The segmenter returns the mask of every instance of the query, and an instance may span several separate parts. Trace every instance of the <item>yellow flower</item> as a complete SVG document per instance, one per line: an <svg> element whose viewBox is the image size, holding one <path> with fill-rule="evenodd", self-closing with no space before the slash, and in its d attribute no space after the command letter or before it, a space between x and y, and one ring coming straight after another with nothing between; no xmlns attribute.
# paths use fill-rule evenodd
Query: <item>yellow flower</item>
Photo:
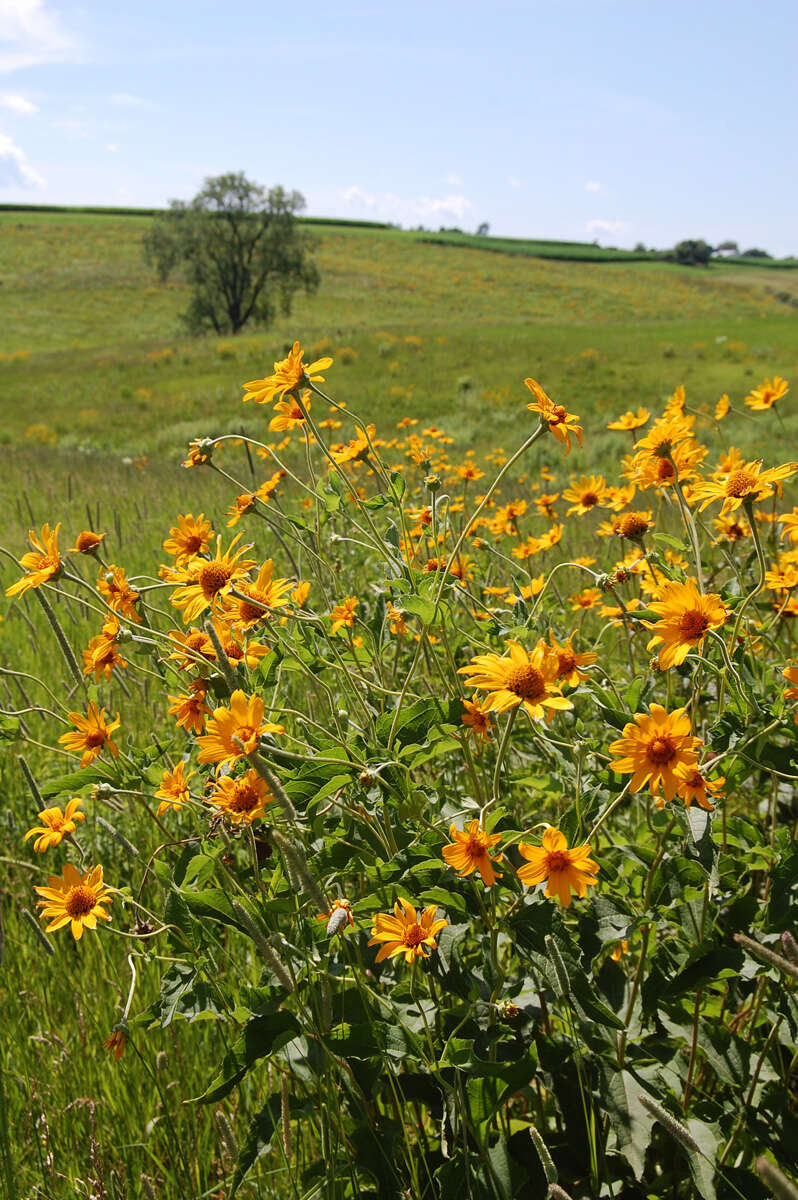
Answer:
<svg viewBox="0 0 798 1200"><path fill-rule="evenodd" d="M235 690L230 698L230 707L218 706L207 724L207 733L196 740L199 748L198 763L219 763L234 762L257 749L261 735L267 732L284 733L284 726L264 721L264 703L261 697L254 695L248 698L242 690Z"/></svg>
<svg viewBox="0 0 798 1200"><path fill-rule="evenodd" d="M582 592L574 594L570 597L571 611L578 611L581 609L589 609L597 606L602 602L603 594L599 587L585 588Z"/></svg>
<svg viewBox="0 0 798 1200"><path fill-rule="evenodd" d="M345 898L337 898L333 901L329 912L317 914L316 920L326 922L326 933L331 936L344 930L347 924L354 926L354 921L351 911L351 902Z"/></svg>
<svg viewBox="0 0 798 1200"><path fill-rule="evenodd" d="M534 886L546 880L545 897L556 896L559 902L567 907L571 904L571 889L581 898L585 895L588 886L594 886L597 881L595 875L600 866L589 858L591 850L589 843L569 849L565 835L550 826L543 833L541 848L521 842L518 847L520 853L529 863L517 870L518 878L527 886Z"/></svg>
<svg viewBox="0 0 798 1200"><path fill-rule="evenodd" d="M113 1057L115 1061L119 1061L124 1054L127 1042L127 1036L123 1030L119 1029L115 1029L109 1037L103 1044L103 1049L107 1050Z"/></svg>
<svg viewBox="0 0 798 1200"><path fill-rule="evenodd" d="M714 417L716 421L722 420L728 413L730 409L730 403L728 395L729 394L723 393L716 404L714 412Z"/></svg>
<svg viewBox="0 0 798 1200"><path fill-rule="evenodd" d="M302 407L295 398L281 399L275 405L275 411L278 415L270 419L269 430L273 432L285 432L304 425L306 421L306 414L311 408L309 389L302 394Z"/></svg>
<svg viewBox="0 0 798 1200"><path fill-rule="evenodd" d="M274 564L271 558L260 566L257 577L254 582L236 580L235 589L238 595L230 594L224 598L224 611L226 619L247 631L269 618L271 609L286 607L289 592L293 601L301 606L302 601L298 600L296 595L301 587L306 586L305 599L310 585L301 585L292 592L293 585L288 579L274 578Z"/></svg>
<svg viewBox="0 0 798 1200"><path fill-rule="evenodd" d="M21 557L20 562L27 574L5 589L6 596L15 596L57 577L61 573L62 565L58 548L58 534L61 526L59 522L52 531L49 524L43 524L40 537L34 530L30 530L28 536L32 549Z"/></svg>
<svg viewBox="0 0 798 1200"><path fill-rule="evenodd" d="M191 690L189 694L181 694L177 696L167 696L171 704L168 710L169 714L175 716L177 725L183 727L188 733L189 729L196 734L200 734L204 728L205 717L211 715L211 709L205 704L206 690L206 684L204 680L197 680L191 683Z"/></svg>
<svg viewBox="0 0 798 1200"><path fill-rule="evenodd" d="M686 808L695 800L701 808L707 811L712 811L714 807L709 798L711 796L715 799L723 799L722 789L725 782L725 776L714 780L708 780L697 767L685 769L681 776L677 793L683 800Z"/></svg>
<svg viewBox="0 0 798 1200"><path fill-rule="evenodd" d="M609 746L610 753L622 756L608 765L618 773L631 773L631 792L638 792L648 783L652 793L656 795L661 785L667 802L673 800L679 786L681 768L694 768L698 762L696 748L701 744L700 739L690 735L690 719L683 707L670 714L659 704L650 704L650 714L637 714L632 722L625 724L621 737Z"/></svg>
<svg viewBox="0 0 798 1200"><path fill-rule="evenodd" d="M43 825L31 828L25 835L25 841L35 835L39 835L34 843L34 851L42 853L51 847L58 846L64 837L76 831L77 823L85 820L85 814L79 810L83 802L79 797L69 800L64 811L58 806L44 809L37 814Z"/></svg>
<svg viewBox="0 0 798 1200"><path fill-rule="evenodd" d="M571 434L575 435L581 447L582 443L583 428L577 424L579 418L575 415L567 412L564 406L555 404L551 400L540 385L533 378L526 378L525 384L535 397L535 401L527 405L528 410L536 412L540 415L541 420L547 423L549 430L565 447L566 455L570 453L571 445Z"/></svg>
<svg viewBox="0 0 798 1200"><path fill-rule="evenodd" d="M109 736L122 724L119 712L115 720L107 724L105 718L105 708L99 708L95 702L89 702L86 716L76 712L69 712L69 718L75 726L77 731L64 734L58 740L71 752L76 754L82 752L81 767L87 766L98 757L106 745L114 757L118 757L119 749Z"/></svg>
<svg viewBox="0 0 798 1200"><path fill-rule="evenodd" d="M70 864L65 864L62 876L50 876L48 887L35 887L35 891L44 899L37 901L37 907L41 909L40 920L51 920L45 929L48 933L70 924L74 939L79 940L82 936L84 928L95 929L98 917L104 920L110 920L110 915L105 912L104 906L112 900L112 890L103 883L103 868L99 865L82 875Z"/></svg>
<svg viewBox="0 0 798 1200"><path fill-rule="evenodd" d="M678 445L693 438L694 417L685 417L680 410L676 409L670 414L657 419L646 435L635 443L635 449L639 451L646 451L653 455L666 458L673 455L673 449Z"/></svg>
<svg viewBox="0 0 798 1200"><path fill-rule="evenodd" d="M285 359L275 362L273 374L265 378L251 381L243 385L245 392L243 402L253 400L259 404L267 403L277 398L282 399L288 393L294 392L304 382L324 382L323 376L313 373L325 370L332 365L333 359L329 357L323 357L309 364L303 363L303 352L299 341L295 341L291 350Z"/></svg>
<svg viewBox="0 0 798 1200"><path fill-rule="evenodd" d="M496 727L490 716L489 711L476 701L462 700L464 710L461 717L462 724L470 727L476 738L489 743L491 732Z"/></svg>
<svg viewBox="0 0 798 1200"><path fill-rule="evenodd" d="M76 553L89 554L93 553L106 537L105 533L98 534L92 531L87 531L83 530L77 535L74 546L70 548L70 553Z"/></svg>
<svg viewBox="0 0 798 1200"><path fill-rule="evenodd" d="M657 600L647 606L661 618L657 623L643 621L644 626L653 631L654 635L648 643L647 650L660 645L658 664L662 670L681 664L692 649L700 648L708 631L722 627L728 615L719 595L710 593L702 596L695 579L688 579L683 583L671 581L666 582L659 591Z"/></svg>
<svg viewBox="0 0 798 1200"><path fill-rule="evenodd" d="M459 669L460 674L469 675L468 685L489 692L483 706L487 710L504 712L522 705L533 719L551 718L556 710L573 709L571 701L563 697L556 683L557 655L541 641L528 653L518 642L508 641L509 654L504 656L494 654L480 655L472 659L471 663Z"/></svg>
<svg viewBox="0 0 798 1200"><path fill-rule="evenodd" d="M476 870L487 887L492 886L501 875L494 870L493 863L501 861L502 855L490 855L489 850L501 840L501 834L489 834L480 828L478 818L469 823L467 830L460 831L453 822L450 827L450 837L454 840L442 848L442 856L445 862L456 870L461 877L468 876Z"/></svg>
<svg viewBox="0 0 798 1200"><path fill-rule="evenodd" d="M759 411L767 410L775 406L776 402L788 393L789 389L787 381L775 375L773 380L767 379L757 387L753 389L743 402L752 410Z"/></svg>
<svg viewBox="0 0 798 1200"><path fill-rule="evenodd" d="M141 623L141 618L135 606L139 598L139 593L132 589L128 582L123 568L109 564L108 568L100 570L97 583L97 589L104 597L109 608L113 611L121 614L136 623Z"/></svg>
<svg viewBox="0 0 798 1200"><path fill-rule="evenodd" d="M234 825L244 824L251 825L254 820L262 816L267 805L275 799L265 782L254 769L248 769L243 775L235 779L229 776L220 777L216 782L214 791L208 795L208 802L221 810Z"/></svg>
<svg viewBox="0 0 798 1200"><path fill-rule="evenodd" d="M617 527L615 531L617 535L625 539L639 540L653 527L652 512L648 511L631 511L620 516L617 521Z"/></svg>
<svg viewBox="0 0 798 1200"><path fill-rule="evenodd" d="M622 956L628 953L628 939L623 939L613 946L610 958L615 962L619 962Z"/></svg>
<svg viewBox="0 0 798 1200"><path fill-rule="evenodd" d="M694 496L696 500L703 500L700 511L716 500L723 500L721 516L738 509L744 502L751 503L769 498L776 490L780 491L782 481L798 471L798 463L790 462L779 467L762 470L762 460L748 462L726 475L696 484Z"/></svg>
<svg viewBox="0 0 798 1200"><path fill-rule="evenodd" d="M382 943L376 957L376 963L403 953L408 965L417 957L429 957L428 951L437 948L435 938L438 932L450 923L443 918L435 919L437 905L430 905L418 918L415 907L401 897L395 904L393 914L379 913L375 914L371 940L366 944L370 946Z"/></svg>
<svg viewBox="0 0 798 1200"><path fill-rule="evenodd" d="M587 476L582 475L579 481L572 479L570 483L570 487L562 492L563 499L574 501L567 511L567 515L576 514L583 515L595 507L605 502L607 489L606 482L602 476Z"/></svg>
<svg viewBox="0 0 798 1200"><path fill-rule="evenodd" d="M87 648L82 651L84 662L84 674L89 675L94 673L97 679L103 673L107 681L111 679L114 668L126 668L128 664L119 652L115 639L119 631L119 624L115 617L111 616L106 621L100 634L91 639Z"/></svg>
<svg viewBox="0 0 798 1200"><path fill-rule="evenodd" d="M210 606L212 610L219 600L227 594L233 586L254 564L254 560L240 558L251 546L235 547L242 534L237 534L223 555L221 548L221 536L217 537L216 553L213 559L194 559L182 570L169 571L169 580L179 585L171 594L170 601L174 607L182 610L184 623L189 624Z"/></svg>
<svg viewBox="0 0 798 1200"><path fill-rule="evenodd" d="M169 529L170 536L162 543L163 549L174 558L176 566L186 563L197 555L208 553L210 540L214 535L210 522L205 519L203 512L195 518L191 513L177 516L178 524Z"/></svg>
<svg viewBox="0 0 798 1200"><path fill-rule="evenodd" d="M549 642L557 657L556 678L557 682L573 687L577 687L581 681L589 678L588 673L580 669L597 662L598 656L595 652L583 652L578 654L574 651L572 643L576 633L570 634L566 642L561 645L554 636L553 632L549 629Z"/></svg>
<svg viewBox="0 0 798 1200"><path fill-rule="evenodd" d="M230 518L227 522L227 528L233 528L243 516L250 510L257 500L255 493L244 493L237 496L234 502L227 511L226 515Z"/></svg>
<svg viewBox="0 0 798 1200"><path fill-rule="evenodd" d="M334 606L333 611L329 614L332 621L332 634L337 634L342 627L353 628L355 617L355 610L359 602L356 596L348 596L342 604Z"/></svg>
<svg viewBox="0 0 798 1200"><path fill-rule="evenodd" d="M631 411L628 411L615 420L607 424L606 428L610 430L627 431L633 431L645 425L650 418L650 411L643 407L639 407L636 414Z"/></svg>
<svg viewBox="0 0 798 1200"><path fill-rule="evenodd" d="M157 809L157 816L161 816L171 808L178 812L190 799L190 792L189 781L195 773L193 769L189 769L186 775L186 763L181 760L173 770L164 770L160 788L154 793L156 798L161 798L162 802Z"/></svg>

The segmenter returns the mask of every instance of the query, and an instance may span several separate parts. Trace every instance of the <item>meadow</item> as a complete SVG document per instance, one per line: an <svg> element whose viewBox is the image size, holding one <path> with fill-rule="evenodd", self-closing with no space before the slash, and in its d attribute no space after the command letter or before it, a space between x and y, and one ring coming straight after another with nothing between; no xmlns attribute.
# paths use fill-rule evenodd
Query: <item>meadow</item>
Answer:
<svg viewBox="0 0 798 1200"><path fill-rule="evenodd" d="M795 1158L796 735L793 541L798 420L792 395L746 404L763 380L796 378L798 281L792 271L724 264L700 272L654 261L577 263L433 242L400 231L315 225L322 288L271 329L231 338L187 338L178 327L184 288L158 285L140 259L144 217L68 213L0 214L2 590L29 581L0 602L0 777L5 798L0 985L0 1176L10 1199L259 1197L485 1197L793 1197ZM101 863L113 894L109 927L43 931L32 889L63 868L64 852L82 873ZM684 770L626 779L621 760L660 704L670 715L662 733ZM23 839L41 809L79 798L87 819L43 854ZM62 735L93 702L123 720L79 760ZM674 615L705 620L674 660L650 642L651 626ZM28 532L63 521L57 555L20 565ZM195 549L161 549L184 513L208 515ZM758 458L785 475L728 493L729 479ZM175 727L171 699L207 696L196 726ZM296 407L286 427L270 429L279 382ZM222 734L240 693L250 699L237 742ZM207 597L198 582L215 552L225 581ZM236 567L230 542L241 530L257 557ZM80 530L104 532L104 542L68 553ZM305 377L290 347L300 338L305 362L333 360ZM608 422L644 406L649 418L609 431ZM722 526L705 486L737 520ZM700 754L701 782L682 794ZM266 381L244 405L242 383ZM260 612L234 606L260 594Z"/></svg>

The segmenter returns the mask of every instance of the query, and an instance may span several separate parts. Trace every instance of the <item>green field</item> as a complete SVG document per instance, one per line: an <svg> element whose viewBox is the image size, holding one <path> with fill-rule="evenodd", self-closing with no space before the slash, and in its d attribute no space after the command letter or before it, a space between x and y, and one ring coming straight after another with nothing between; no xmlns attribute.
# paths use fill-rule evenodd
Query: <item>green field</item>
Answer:
<svg viewBox="0 0 798 1200"><path fill-rule="evenodd" d="M605 431L607 420L643 405L656 413L680 384L714 453L731 443L770 466L796 456L798 425L793 391L775 412L750 413L742 398L767 376L798 380L798 273L771 266L716 264L705 270L680 268L657 261L578 262L536 257L534 242L440 238L396 230L313 223L322 287L273 327L228 338L189 338L179 327L187 289L178 282L163 287L142 261L141 242L149 217L112 214L0 212L0 480L1 544L20 557L28 528L63 520L62 547L81 528L107 529L113 557L131 574L154 571L158 548L178 512L207 512L221 531L233 488L210 471L185 471L179 466L190 438L242 431L269 442L267 410L240 404L242 382L268 374L296 337L313 354L331 354L328 390L391 438L407 416L451 433L450 460L516 448L531 422L523 379L533 375L585 425L584 447L566 459L552 437L541 441L534 464L551 466L560 489L572 475L600 469L613 479L631 439ZM210 1112L184 1103L202 1092L228 1048L226 1027L219 1021L176 1022L137 1039L117 1064L101 1048L122 1008L130 981L125 938L88 935L80 947L55 933L53 957L22 913L47 868L21 840L34 810L16 761L19 746L0 740L0 782L5 796L2 901L5 942L0 989L5 1046L0 1043L0 1129L12 1125L11 1151L0 1132L0 1193L16 1200L73 1200L74 1195L126 1200L149 1195L141 1178L167 1181L157 1200L221 1198L232 1161ZM64 673L32 595L13 605L0 590L0 669L25 667L53 681ZM105 822L87 821L86 841L97 861L120 862L141 878L143 861L113 833L116 826L143 846L153 839L148 812L120 805ZM287 1167L271 1160L240 1192L242 1199L299 1196ZM125 713L125 735L150 735L157 693L145 677L138 693L145 702ZM27 712L30 698L26 679L1 675L2 708ZM229 1103L229 1117L240 1132L259 1099L252 1079ZM62 605L61 617L78 640L97 624L95 617ZM154 968L137 982L136 1011L157 1000L160 981ZM25 747L33 772L53 775L52 754ZM225 987L237 965L229 947L219 944L219 977ZM725 391L735 412L717 428L709 416ZM4 559L0 563L2 591L20 572ZM245 460L231 455L229 469L250 484ZM595 549L580 528L572 555ZM761 862L751 850L751 874L761 883ZM30 716L33 742L48 724ZM151 878L144 896L160 903Z"/></svg>

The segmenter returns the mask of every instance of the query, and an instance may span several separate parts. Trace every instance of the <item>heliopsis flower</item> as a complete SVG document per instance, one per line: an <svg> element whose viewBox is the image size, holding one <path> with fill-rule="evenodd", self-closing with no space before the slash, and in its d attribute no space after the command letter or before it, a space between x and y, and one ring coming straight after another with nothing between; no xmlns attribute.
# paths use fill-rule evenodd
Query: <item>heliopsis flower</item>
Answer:
<svg viewBox="0 0 798 1200"><path fill-rule="evenodd" d="M716 421L722 420L728 413L730 409L730 401L727 393L723 393L716 404L714 412L714 417Z"/></svg>
<svg viewBox="0 0 798 1200"><path fill-rule="evenodd" d="M409 632L406 620L407 615L406 611L395 607L392 602L388 601L386 609L386 616L391 634L396 636L405 634Z"/></svg>
<svg viewBox="0 0 798 1200"><path fill-rule="evenodd" d="M606 482L602 476L592 476L587 477L583 475L580 480L572 479L570 483L570 487L562 492L562 498L573 502L567 511L567 515L576 514L583 515L598 505L602 504L606 497Z"/></svg>
<svg viewBox="0 0 798 1200"><path fill-rule="evenodd" d="M455 468L455 473L457 477L465 482L472 481L477 481L484 477L485 473L473 463L466 463Z"/></svg>
<svg viewBox="0 0 798 1200"><path fill-rule="evenodd" d="M255 565L254 560L240 558L251 546L242 546L235 549L238 539L243 535L237 534L223 554L221 548L221 536L217 536L216 554L212 560L194 559L183 569L169 572L169 580L179 585L171 594L170 601L174 607L182 610L184 623L190 623L209 607L213 608L219 599L229 592L235 582L243 578L249 569Z"/></svg>
<svg viewBox="0 0 798 1200"><path fill-rule="evenodd" d="M429 957L429 951L438 948L434 937L450 923L443 918L435 919L437 905L426 907L420 917L411 903L401 897L395 904L393 914L377 913L374 918L372 934L367 946L382 944L376 956L376 963L403 953L408 965L416 958Z"/></svg>
<svg viewBox="0 0 798 1200"><path fill-rule="evenodd" d="M728 613L719 595L710 593L702 596L695 579L687 579L684 583L669 581L663 584L658 593L657 600L649 603L648 607L661 618L657 623L643 621L643 625L655 634L648 643L647 650L660 645L658 660L659 669L667 669L681 664L692 649L700 648L708 631L720 628L725 623Z"/></svg>
<svg viewBox="0 0 798 1200"><path fill-rule="evenodd" d="M270 478L260 485L256 491L255 495L257 499L264 503L268 503L277 490L279 483L286 475L286 471L281 469L273 473Z"/></svg>
<svg viewBox="0 0 798 1200"><path fill-rule="evenodd" d="M110 681L114 668L127 668L127 662L120 653L115 639L119 632L119 623L113 615L104 623L101 633L90 640L88 647L82 651L84 663L84 674L89 675L93 673L98 680L103 673L106 679Z"/></svg>
<svg viewBox="0 0 798 1200"><path fill-rule="evenodd" d="M628 939L621 939L621 941L617 942L613 948L610 956L613 962L619 962L624 955L628 953Z"/></svg>
<svg viewBox="0 0 798 1200"><path fill-rule="evenodd" d="M244 402L252 400L259 404L267 403L276 398L283 399L287 393L293 392L304 382L324 382L323 376L313 373L325 370L332 365L333 359L329 357L323 357L309 364L303 363L303 352L299 341L295 341L291 350L285 359L275 362L273 374L265 378L251 381L243 385L245 393L242 398Z"/></svg>
<svg viewBox="0 0 798 1200"><path fill-rule="evenodd" d="M345 898L337 898L333 901L329 912L317 914L316 920L326 922L326 933L331 936L343 932L347 924L354 926L354 921L351 911L351 902Z"/></svg>
<svg viewBox="0 0 798 1200"><path fill-rule="evenodd" d="M182 466L188 469L202 465L210 464L215 444L213 439L208 438L194 439L189 444L187 458L183 461Z"/></svg>
<svg viewBox="0 0 798 1200"><path fill-rule="evenodd" d="M234 502L227 511L226 515L230 518L227 522L227 528L233 528L238 522L253 506L258 498L254 493L244 493L237 496Z"/></svg>
<svg viewBox="0 0 798 1200"><path fill-rule="evenodd" d="M652 511L633 511L623 514L618 520L616 534L624 539L635 540L639 541L653 526Z"/></svg>
<svg viewBox="0 0 798 1200"><path fill-rule="evenodd" d="M461 717L461 723L471 728L476 738L485 742L490 742L491 732L495 727L488 710L476 701L462 700L463 710Z"/></svg>
<svg viewBox="0 0 798 1200"><path fill-rule="evenodd" d="M256 695L249 697L241 690L235 690L230 698L230 707L218 706L207 724L207 733L197 739L199 750L198 763L219 763L234 762L258 748L260 738L263 733L284 733L284 727L264 720L264 703L262 698Z"/></svg>
<svg viewBox="0 0 798 1200"><path fill-rule="evenodd" d="M677 795L683 799L685 807L689 807L694 800L705 811L712 811L714 806L710 801L710 796L714 799L723 799L722 789L725 782L725 777L720 777L714 780L708 780L697 767L687 768L681 776L677 790Z"/></svg>
<svg viewBox="0 0 798 1200"><path fill-rule="evenodd" d="M733 543L743 538L750 536L750 525L740 516L730 515L713 518L713 524L718 534L718 541L725 540Z"/></svg>
<svg viewBox="0 0 798 1200"><path fill-rule="evenodd" d="M123 1029L115 1029L103 1044L103 1048L111 1054L115 1061L119 1061L124 1054L127 1042L127 1036Z"/></svg>
<svg viewBox="0 0 798 1200"><path fill-rule="evenodd" d="M753 410L758 411L767 410L775 406L776 402L788 393L789 389L787 381L775 375L773 380L767 379L757 387L753 389L745 399L744 403Z"/></svg>
<svg viewBox="0 0 798 1200"><path fill-rule="evenodd" d="M347 596L342 604L334 606L333 610L329 615L332 622L331 634L337 634L342 627L353 628L355 617L355 610L359 602L356 596Z"/></svg>
<svg viewBox="0 0 798 1200"><path fill-rule="evenodd" d="M375 424L369 424L365 431L360 430L355 438L346 443L337 444L330 447L330 452L333 459L339 466L351 462L361 461L367 458L372 445L379 444L375 442L376 428Z"/></svg>
<svg viewBox="0 0 798 1200"><path fill-rule="evenodd" d="M650 704L650 714L637 714L632 722L625 724L621 737L609 745L609 752L622 756L608 765L618 773L630 773L632 777L630 785L632 793L641 790L647 782L653 795L662 787L666 801L671 802L680 784L680 770L696 767L697 761L697 747L701 744L700 739L690 734L690 719L683 707L669 714L660 704Z"/></svg>
<svg viewBox="0 0 798 1200"><path fill-rule="evenodd" d="M34 851L42 853L51 847L58 846L64 837L76 831L77 823L85 820L85 813L78 811L84 802L79 798L74 798L68 801L64 812L57 806L44 809L37 814L42 825L31 828L25 835L24 840L26 841L35 835L39 835L34 843Z"/></svg>
<svg viewBox="0 0 798 1200"><path fill-rule="evenodd" d="M628 411L615 420L607 424L606 428L610 430L627 431L633 431L645 425L650 418L650 411L643 407L639 407L636 414L631 411Z"/></svg>
<svg viewBox="0 0 798 1200"><path fill-rule="evenodd" d="M77 712L69 712L69 719L75 725L77 732L69 732L58 738L59 742L65 746L67 750L75 754L82 753L80 767L86 767L95 760L106 745L114 757L118 757L119 749L110 736L122 724L119 712L114 721L107 723L105 709L99 708L94 701L89 701L86 717Z"/></svg>
<svg viewBox="0 0 798 1200"><path fill-rule="evenodd" d="M186 563L199 554L204 554L209 551L210 539L215 535L209 521L205 519L204 513L200 513L196 518L191 513L177 516L177 526L170 527L169 536L163 543L163 549L174 558L176 567Z"/></svg>
<svg viewBox="0 0 798 1200"><path fill-rule="evenodd" d="M792 543L798 543L798 507L795 507L790 513L780 514L777 519L781 525L781 536L788 539Z"/></svg>
<svg viewBox="0 0 798 1200"><path fill-rule="evenodd" d="M289 592L293 601L301 606L302 601L297 600L295 593L299 588L292 592L293 585L288 579L274 578L274 564L271 558L260 566L256 581L236 581L235 592L225 597L225 617L247 631L268 618L272 609L284 607L287 603ZM309 583L305 589L304 598L308 597Z"/></svg>
<svg viewBox="0 0 798 1200"><path fill-rule="evenodd" d="M105 533L98 534L92 531L84 531L79 532L75 540L75 545L69 549L71 553L91 554L95 552L106 536Z"/></svg>
<svg viewBox="0 0 798 1200"><path fill-rule="evenodd" d="M160 798L162 801L157 810L157 816L161 816L171 808L178 812L190 799L190 790L189 781L195 773L193 769L189 769L186 775L186 763L181 760L173 770L164 770L160 787L154 794L156 798Z"/></svg>
<svg viewBox="0 0 798 1200"><path fill-rule="evenodd" d="M669 455L665 456L646 450L641 451L629 462L625 471L628 477L641 491L653 487L660 488L672 485L676 477L682 483L695 477L698 468L708 453L707 447L700 445L691 437L672 446Z"/></svg>
<svg viewBox="0 0 798 1200"><path fill-rule="evenodd" d="M221 777L216 781L214 789L207 797L208 802L223 812L234 825L246 824L251 825L254 820L262 816L267 805L274 800L274 796L265 782L254 769L248 769L242 776L235 778L228 776Z"/></svg>
<svg viewBox="0 0 798 1200"><path fill-rule="evenodd" d="M534 379L526 378L525 384L535 397L535 401L527 405L528 410L536 412L540 415L541 420L547 423L549 430L565 447L566 455L570 453L571 445L571 435L575 435L581 447L583 430L577 423L579 419L576 415L567 412L564 406L553 403L540 385Z"/></svg>
<svg viewBox="0 0 798 1200"><path fill-rule="evenodd" d="M685 417L680 410L675 410L672 415L667 415L657 419L646 435L635 443L635 449L639 451L645 451L660 457L668 457L672 455L674 447L685 441L693 439L693 427L695 418L691 416Z"/></svg>
<svg viewBox="0 0 798 1200"><path fill-rule="evenodd" d="M509 654L502 656L491 654L477 656L467 665L459 669L460 674L469 675L468 685L488 692L483 707L490 711L504 712L522 705L533 719L551 718L556 710L568 710L573 708L571 701L562 696L556 683L557 655L540 640L530 653L515 641L508 641Z"/></svg>
<svg viewBox="0 0 798 1200"><path fill-rule="evenodd" d="M480 828L478 818L469 823L467 830L460 831L453 822L450 827L450 837L454 840L442 848L442 856L445 862L456 870L461 877L468 876L476 870L487 887L492 886L501 875L494 870L493 863L501 861L501 854L491 855L489 850L501 840L501 834L489 834Z"/></svg>
<svg viewBox="0 0 798 1200"><path fill-rule="evenodd" d="M557 657L556 676L556 681L561 684L567 684L572 687L577 687L581 681L588 679L590 675L580 668L591 665L597 661L598 655L593 652L575 653L572 643L576 633L571 633L566 642L560 644L554 636L553 632L549 629L549 642Z"/></svg>
<svg viewBox="0 0 798 1200"><path fill-rule="evenodd" d="M43 524L40 536L34 530L30 530L28 536L32 549L21 557L20 564L26 572L24 576L8 587L4 593L8 596L15 596L23 593L31 588L37 588L42 584L57 577L61 572L62 566L58 548L59 522L52 531L49 524Z"/></svg>
<svg viewBox="0 0 798 1200"><path fill-rule="evenodd" d="M541 847L521 842L518 846L519 853L529 862L517 870L518 878L527 886L534 886L546 880L545 897L556 896L559 902L566 907L570 907L572 890L581 898L585 895L588 886L594 886L599 865L590 859L591 848L589 844L569 848L565 835L550 826L543 833Z"/></svg>
<svg viewBox="0 0 798 1200"><path fill-rule="evenodd" d="M175 716L177 725L183 727L187 732L191 731L198 735L202 732L205 722L205 717L211 715L211 710L205 702L206 692L206 684L204 680L195 680L190 686L190 693L167 697L172 703L168 710L169 714Z"/></svg>
<svg viewBox="0 0 798 1200"><path fill-rule="evenodd" d="M762 470L762 460L747 462L741 467L724 476L703 481L695 486L694 495L696 500L703 500L700 511L716 500L723 500L721 516L738 509L744 503L748 504L769 498L785 479L798 471L798 463L790 462L779 467Z"/></svg>
<svg viewBox="0 0 798 1200"><path fill-rule="evenodd" d="M135 606L140 597L138 592L132 589L126 578L124 569L109 563L108 569L101 569L97 582L97 589L105 599L108 606L112 611L119 613L136 623L141 623L141 618Z"/></svg>
<svg viewBox="0 0 798 1200"><path fill-rule="evenodd" d="M572 611L578 611L581 609L589 609L597 606L602 602L603 596L603 592L597 587L584 589L580 592L573 595L569 598Z"/></svg>
<svg viewBox="0 0 798 1200"><path fill-rule="evenodd" d="M82 875L70 864L65 864L62 876L50 876L48 886L33 889L44 898L36 903L41 910L40 919L50 921L45 931L49 933L70 924L74 940L82 938L84 928L96 929L97 919L110 920L110 915L106 913L104 906L113 900L112 890L103 883L103 866L97 866Z"/></svg>
<svg viewBox="0 0 798 1200"><path fill-rule="evenodd" d="M304 390L302 397L302 405L294 398L282 399L276 402L275 407L276 416L271 419L269 425L269 430L273 432L286 432L305 424L307 418L306 415L311 407L309 390Z"/></svg>

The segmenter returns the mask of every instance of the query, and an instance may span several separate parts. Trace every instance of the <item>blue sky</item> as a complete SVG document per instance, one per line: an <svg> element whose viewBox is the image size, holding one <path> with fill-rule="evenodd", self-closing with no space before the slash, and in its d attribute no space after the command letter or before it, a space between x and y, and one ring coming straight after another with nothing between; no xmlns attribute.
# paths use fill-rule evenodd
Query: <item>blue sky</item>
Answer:
<svg viewBox="0 0 798 1200"><path fill-rule="evenodd" d="M478 4L464 0L337 5L309 0L297 8L267 0L192 1L0 0L0 200L32 203L162 205L170 198L190 198L206 175L240 169L258 182L301 190L311 215L364 217L415 226L458 225L468 230L487 220L493 233L664 247L690 235L798 255L798 157L796 151L798 12L797 0L692 0L556 0Z"/></svg>

